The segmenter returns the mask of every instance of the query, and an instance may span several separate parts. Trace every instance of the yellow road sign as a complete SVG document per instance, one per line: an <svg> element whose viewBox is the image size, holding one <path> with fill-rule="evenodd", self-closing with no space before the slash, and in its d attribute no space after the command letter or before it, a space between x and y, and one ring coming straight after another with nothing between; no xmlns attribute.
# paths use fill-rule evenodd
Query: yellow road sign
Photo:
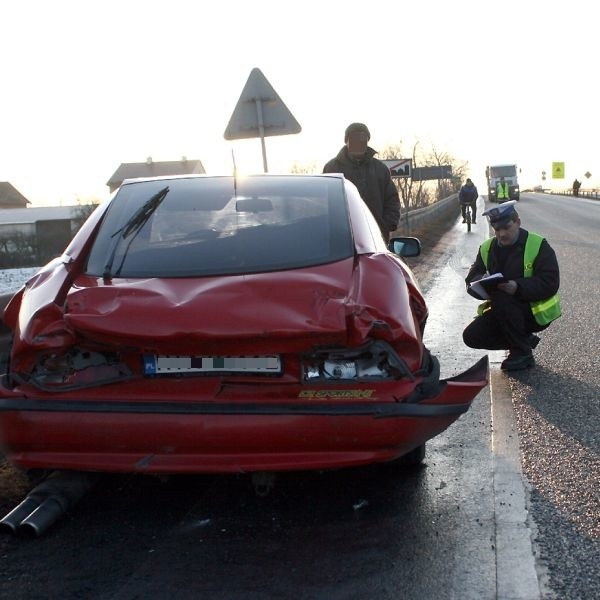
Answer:
<svg viewBox="0 0 600 600"><path fill-rule="evenodd" d="M552 165L552 178L555 179L563 179L565 174L565 163L563 162L553 162Z"/></svg>

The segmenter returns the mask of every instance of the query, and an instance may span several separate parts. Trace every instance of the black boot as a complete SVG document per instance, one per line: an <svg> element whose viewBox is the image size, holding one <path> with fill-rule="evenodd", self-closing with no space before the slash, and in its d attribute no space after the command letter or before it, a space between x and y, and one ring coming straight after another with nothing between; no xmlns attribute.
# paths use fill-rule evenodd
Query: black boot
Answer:
<svg viewBox="0 0 600 600"><path fill-rule="evenodd" d="M536 364L534 358L532 354L521 355L517 354L509 353L508 357L501 363L501 369L508 371L514 371L527 369L532 367Z"/></svg>

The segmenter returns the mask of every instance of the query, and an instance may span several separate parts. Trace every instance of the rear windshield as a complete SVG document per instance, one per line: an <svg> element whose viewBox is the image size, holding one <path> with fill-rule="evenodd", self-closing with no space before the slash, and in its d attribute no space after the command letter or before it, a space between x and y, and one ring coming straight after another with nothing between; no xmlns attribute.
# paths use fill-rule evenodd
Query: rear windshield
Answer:
<svg viewBox="0 0 600 600"><path fill-rule="evenodd" d="M342 182L340 178L256 176L236 179L235 186L233 177L193 178L138 182L124 185L110 204L90 253L86 270L89 275L109 277L184 277L252 273L305 267L337 261L353 255L353 245Z"/></svg>

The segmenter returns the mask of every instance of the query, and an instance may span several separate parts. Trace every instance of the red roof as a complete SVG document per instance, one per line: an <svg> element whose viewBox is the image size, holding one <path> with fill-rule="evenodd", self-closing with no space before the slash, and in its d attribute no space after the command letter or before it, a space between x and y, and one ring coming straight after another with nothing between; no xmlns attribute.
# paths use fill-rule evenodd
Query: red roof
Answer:
<svg viewBox="0 0 600 600"><path fill-rule="evenodd" d="M8 182L0 182L0 208L24 208L31 202L21 194L13 185Z"/></svg>

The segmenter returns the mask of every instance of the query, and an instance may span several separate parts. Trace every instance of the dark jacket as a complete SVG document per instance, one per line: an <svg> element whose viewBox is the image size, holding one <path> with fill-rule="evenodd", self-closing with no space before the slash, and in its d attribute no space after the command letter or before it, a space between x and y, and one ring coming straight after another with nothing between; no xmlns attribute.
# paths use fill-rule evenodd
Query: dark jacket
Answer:
<svg viewBox="0 0 600 600"><path fill-rule="evenodd" d="M465 184L460 188L459 195L459 202L462 204L466 204L474 202L477 200L479 195L476 186L473 184Z"/></svg>
<svg viewBox="0 0 600 600"><path fill-rule="evenodd" d="M514 298L527 302L542 300L550 297L558 292L560 282L558 262L554 251L544 238L538 254L533 264L533 277L524 278L524 255L525 245L528 235L528 231L521 228L517 242L511 246L505 247L500 247L496 240L493 241L489 252L487 273L491 274L502 273L507 279L516 281L518 288ZM481 277L487 272L480 251L465 280L467 284ZM467 287L467 291L473 296L477 296Z"/></svg>
<svg viewBox="0 0 600 600"><path fill-rule="evenodd" d="M378 223L383 235L386 240L390 232L397 229L400 215L400 202L398 192L392 181L389 169L383 162L375 158L376 151L368 147L364 158L358 160L350 156L346 146L343 146L335 158L329 161L323 169L323 173L341 173L356 186L361 196L370 209Z"/></svg>

